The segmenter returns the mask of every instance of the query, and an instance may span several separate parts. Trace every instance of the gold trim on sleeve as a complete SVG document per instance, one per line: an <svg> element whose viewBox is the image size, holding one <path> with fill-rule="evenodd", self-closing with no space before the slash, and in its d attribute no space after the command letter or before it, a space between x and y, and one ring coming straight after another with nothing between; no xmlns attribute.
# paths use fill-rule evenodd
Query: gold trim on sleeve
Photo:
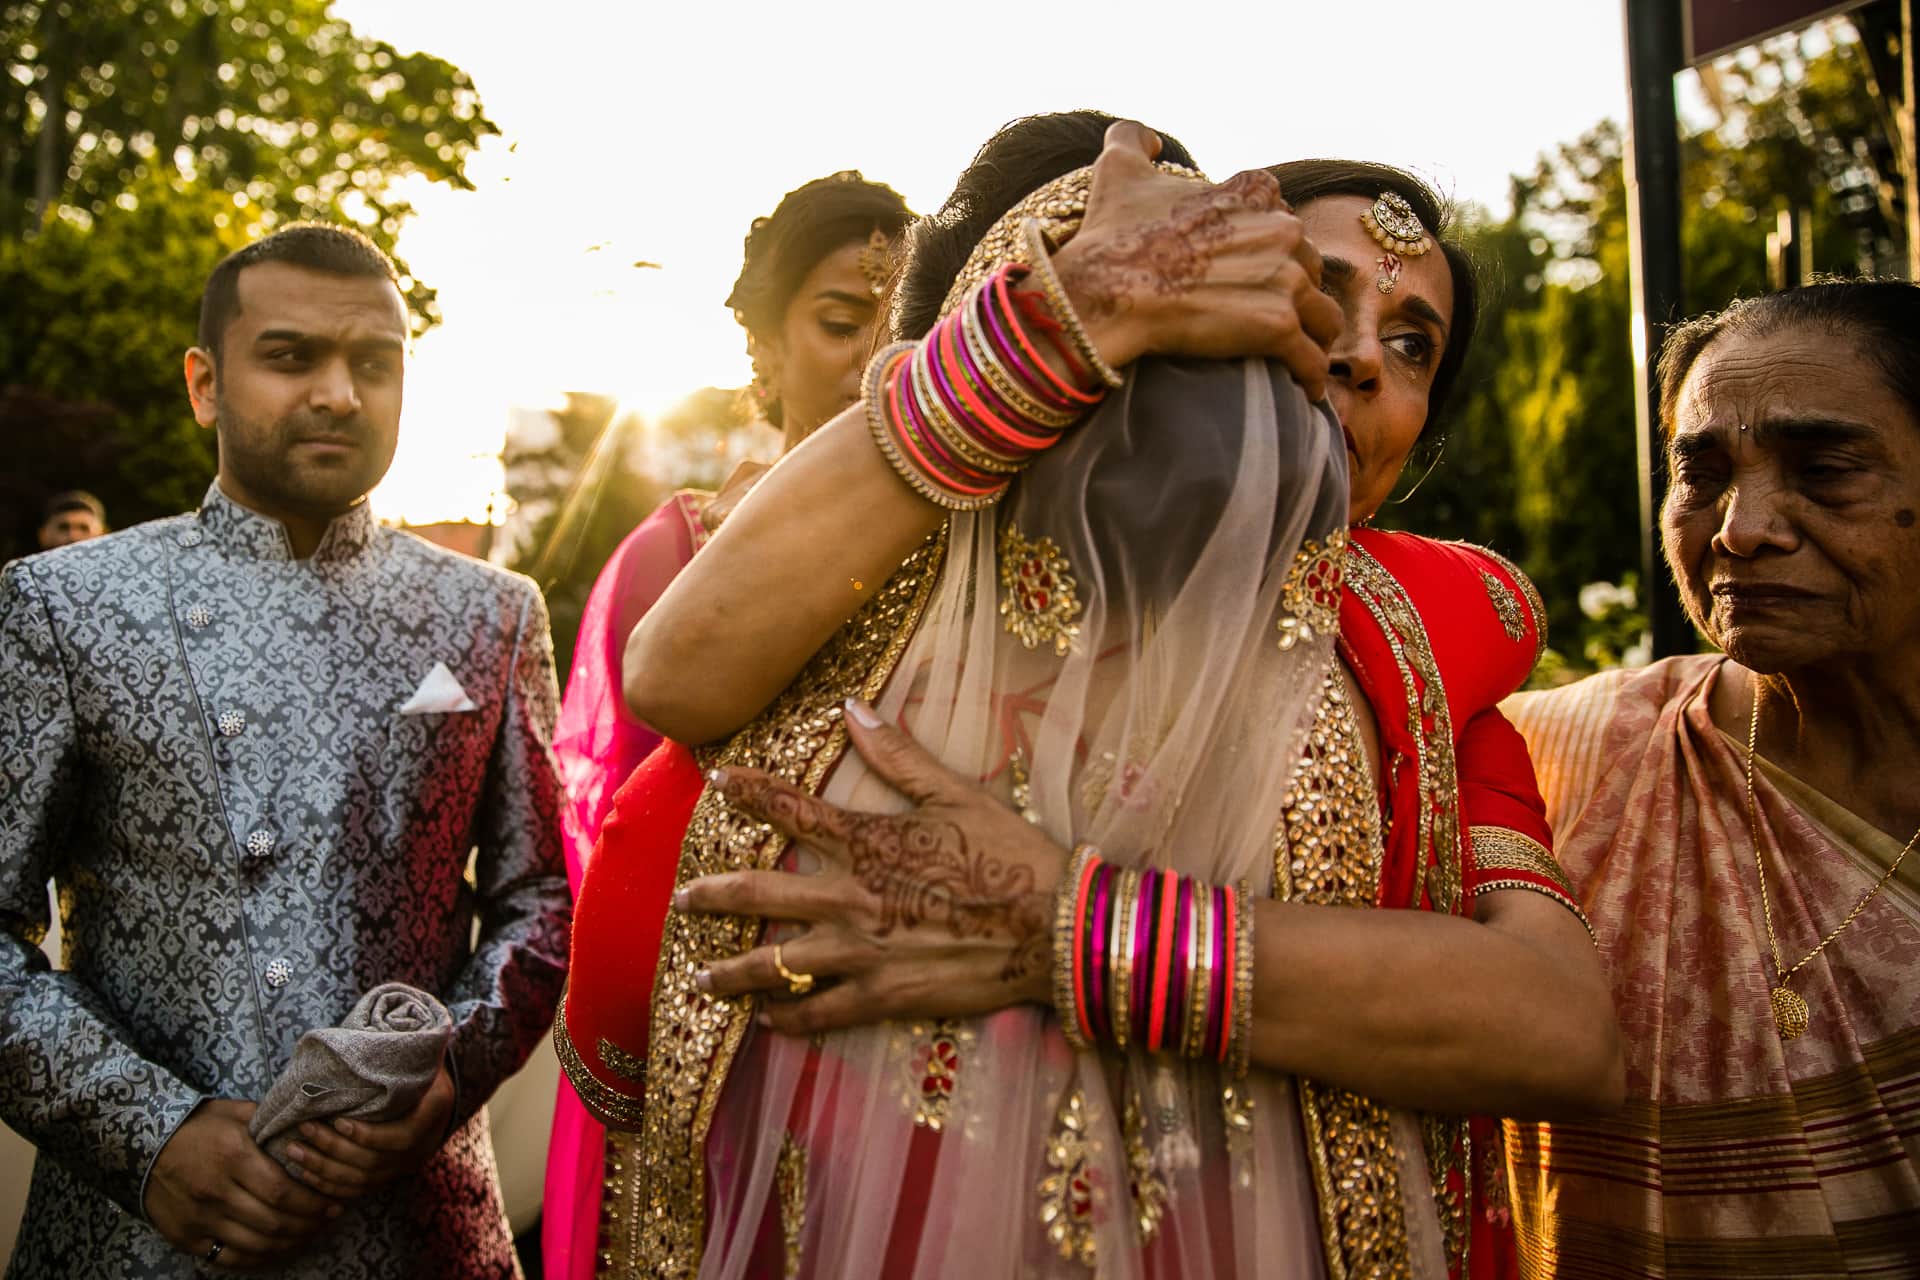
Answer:
<svg viewBox="0 0 1920 1280"><path fill-rule="evenodd" d="M563 994L552 1033L557 1057L564 1073L587 1110L605 1126L622 1129L636 1129L642 1124L642 1108L639 1101L610 1088L592 1074L573 1043L566 1024L566 1000ZM644 1064L640 1064L640 1073L644 1079ZM609 1067L619 1068L609 1061Z"/></svg>
<svg viewBox="0 0 1920 1280"><path fill-rule="evenodd" d="M1553 855L1546 847L1523 833L1504 827L1486 825L1470 827L1469 831L1476 871L1475 894L1516 889L1528 890L1550 898L1574 914L1592 940L1594 936L1591 924L1581 907L1574 887ZM1511 878L1480 878L1499 871L1525 872L1551 882L1552 888L1534 881Z"/></svg>

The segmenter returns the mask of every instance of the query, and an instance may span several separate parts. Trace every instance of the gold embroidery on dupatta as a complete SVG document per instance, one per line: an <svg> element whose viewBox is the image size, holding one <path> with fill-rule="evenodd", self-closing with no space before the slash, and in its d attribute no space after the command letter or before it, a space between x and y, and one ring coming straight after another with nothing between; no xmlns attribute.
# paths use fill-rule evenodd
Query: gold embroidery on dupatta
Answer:
<svg viewBox="0 0 1920 1280"><path fill-rule="evenodd" d="M806 1219L808 1156L806 1149L789 1132L784 1135L776 1166L775 1178L785 1250L785 1274L790 1280L800 1274L803 1259L802 1240Z"/></svg>
<svg viewBox="0 0 1920 1280"><path fill-rule="evenodd" d="M1376 902L1384 850L1378 801L1354 709L1339 665L1333 664L1323 678L1304 753L1289 787L1283 817L1275 835L1275 896L1281 900L1371 908ZM1296 1083L1311 1174L1315 1183L1327 1266L1332 1280L1401 1280L1410 1275L1408 1234L1389 1111L1362 1096L1299 1078Z"/></svg>
<svg viewBox="0 0 1920 1280"><path fill-rule="evenodd" d="M1290 568L1281 599L1283 616L1278 623L1278 647L1283 651L1291 650L1299 643L1313 641L1316 637L1333 635L1338 627L1347 533L1341 529L1328 535L1324 546L1311 539L1304 541Z"/></svg>
<svg viewBox="0 0 1920 1280"><path fill-rule="evenodd" d="M1081 631L1076 620L1082 611L1068 560L1050 537L1027 538L1010 521L1000 534L998 576L1007 593L999 605L1005 628L1028 649L1050 644L1061 658L1073 651Z"/></svg>
<svg viewBox="0 0 1920 1280"><path fill-rule="evenodd" d="M1141 1244L1152 1240L1166 1211L1169 1189L1157 1167L1153 1152L1147 1141L1147 1119L1136 1088L1129 1082L1122 1122L1122 1130L1128 1173L1130 1199Z"/></svg>
<svg viewBox="0 0 1920 1280"><path fill-rule="evenodd" d="M668 913L654 991L647 1088L633 1180L637 1205L614 1261L641 1274L678 1278L697 1272L706 1236L704 1145L714 1111L755 1006L750 999L723 999L704 994L694 985L694 975L714 958L736 955L755 945L758 920ZM904 651L936 582L945 544L944 532L924 543L819 653L770 707L710 758L709 763L760 768L816 792L847 744L840 709L847 696L876 697ZM710 788L699 797L684 841L676 884L719 871L775 867L789 843L773 829L728 806Z"/></svg>
<svg viewBox="0 0 1920 1280"><path fill-rule="evenodd" d="M915 1126L941 1133L948 1122L961 1069L973 1050L978 1036L972 1023L961 1019L942 1019L926 1024L912 1024L905 1032L911 1043L907 1046L895 1045L904 1064L903 1100Z"/></svg>
<svg viewBox="0 0 1920 1280"><path fill-rule="evenodd" d="M1056 1115L1055 1130L1046 1148L1047 1172L1039 1182L1040 1220L1047 1237L1062 1258L1092 1268L1097 1262L1096 1226L1104 1215L1104 1199L1092 1158L1097 1142L1090 1134L1089 1106L1083 1091L1075 1085L1062 1102Z"/></svg>
<svg viewBox="0 0 1920 1280"><path fill-rule="evenodd" d="M1424 894L1434 911L1456 915L1464 909L1464 865L1454 733L1442 678L1421 616L1400 582L1363 547L1353 546L1347 561L1346 583L1381 627L1401 676L1408 704L1407 727L1417 756L1418 825L1413 906L1419 907ZM1422 1119L1429 1169L1446 1252L1452 1273L1465 1275L1472 1212L1470 1202L1471 1152L1466 1117L1428 1115Z"/></svg>

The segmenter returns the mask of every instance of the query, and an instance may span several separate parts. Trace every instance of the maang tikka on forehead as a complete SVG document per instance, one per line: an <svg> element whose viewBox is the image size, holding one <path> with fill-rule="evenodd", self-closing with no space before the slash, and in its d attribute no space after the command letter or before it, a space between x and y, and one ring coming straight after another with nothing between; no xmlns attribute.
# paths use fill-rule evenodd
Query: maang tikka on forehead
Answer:
<svg viewBox="0 0 1920 1280"><path fill-rule="evenodd" d="M1376 287L1382 294L1391 294L1397 286L1403 266L1402 257L1420 257L1431 250L1432 241L1417 214L1406 199L1397 193L1388 191L1380 194L1370 208L1360 214L1360 220L1369 234L1386 252L1375 262L1380 274L1376 278Z"/></svg>
<svg viewBox="0 0 1920 1280"><path fill-rule="evenodd" d="M892 274L892 240L881 230L876 228L872 232L867 243L858 254L858 266L867 282L871 293L876 299L881 296Z"/></svg>

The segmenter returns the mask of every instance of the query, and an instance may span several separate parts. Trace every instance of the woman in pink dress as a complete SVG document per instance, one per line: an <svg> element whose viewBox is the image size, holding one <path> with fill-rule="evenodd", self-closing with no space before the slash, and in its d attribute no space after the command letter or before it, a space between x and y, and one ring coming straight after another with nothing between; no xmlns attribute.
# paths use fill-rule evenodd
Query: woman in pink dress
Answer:
<svg viewBox="0 0 1920 1280"><path fill-rule="evenodd" d="M756 408L783 433L784 452L855 401L879 294L890 274L893 246L913 215L895 190L848 170L806 184L787 194L772 215L756 219L746 238L743 268L726 302L747 333ZM621 653L634 626L766 467L744 462L716 493L681 490L626 536L599 575L584 612L553 745L568 788L564 819L570 884L577 894L584 866L621 784L661 738L627 710L621 695ZM545 1273L556 1280L580 1280L594 1273L608 1147L604 1128L587 1113L564 1076L559 1085L545 1184L542 1242Z"/></svg>

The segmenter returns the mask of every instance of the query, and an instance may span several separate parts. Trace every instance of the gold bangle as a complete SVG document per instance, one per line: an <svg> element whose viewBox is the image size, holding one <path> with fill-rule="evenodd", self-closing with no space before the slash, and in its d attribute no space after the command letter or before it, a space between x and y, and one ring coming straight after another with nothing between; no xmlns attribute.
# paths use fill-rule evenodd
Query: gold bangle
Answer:
<svg viewBox="0 0 1920 1280"><path fill-rule="evenodd" d="M1245 1076L1250 1063L1254 964L1253 945L1253 919L1248 882L1243 879L1234 886L1236 935L1233 941L1234 1016L1229 1031L1227 1063L1231 1076L1237 1079Z"/></svg>
<svg viewBox="0 0 1920 1280"><path fill-rule="evenodd" d="M1115 1047L1123 1050L1127 1045L1131 1011L1132 965L1132 947L1135 922L1134 909L1139 887L1139 878L1136 872L1128 870L1119 873L1115 906L1116 914L1109 932L1109 970L1114 979L1109 1012Z"/></svg>
<svg viewBox="0 0 1920 1280"><path fill-rule="evenodd" d="M1075 348L1085 360L1092 371L1109 389L1124 386L1124 378L1110 366L1098 352L1078 315L1074 310L1051 263L1051 255L1037 219L1029 218L1022 223L1022 232L1033 260L1030 265L1032 273L1039 281L1043 292Z"/></svg>
<svg viewBox="0 0 1920 1280"><path fill-rule="evenodd" d="M1189 953L1187 1017L1181 1055L1196 1059L1203 1053L1207 1002L1210 985L1212 960L1210 950L1206 943L1211 928L1211 894L1203 883L1196 882L1194 887L1192 921L1188 942Z"/></svg>
<svg viewBox="0 0 1920 1280"><path fill-rule="evenodd" d="M984 495L961 495L940 485L936 478L927 476L900 448L895 438L895 428L885 413L881 383L886 373L902 355L915 349L918 343L900 342L885 348L870 361L862 377L862 391L871 438L888 464L911 490L934 505L948 510L965 511L978 510L996 503L1007 492L1005 484Z"/></svg>
<svg viewBox="0 0 1920 1280"><path fill-rule="evenodd" d="M953 419L947 405L939 398L928 363L929 357L923 345L911 358L910 373L929 426L941 444L971 467L994 474L1011 475L1023 471L1029 459L1000 456L975 443Z"/></svg>
<svg viewBox="0 0 1920 1280"><path fill-rule="evenodd" d="M1080 905L1079 887L1089 861L1098 859L1098 850L1090 844L1083 843L1076 847L1065 879L1056 894L1055 915L1053 931L1053 978L1055 1010L1067 1042L1078 1051L1091 1048L1080 1030L1080 1009L1074 993L1074 971L1077 960L1073 939Z"/></svg>

